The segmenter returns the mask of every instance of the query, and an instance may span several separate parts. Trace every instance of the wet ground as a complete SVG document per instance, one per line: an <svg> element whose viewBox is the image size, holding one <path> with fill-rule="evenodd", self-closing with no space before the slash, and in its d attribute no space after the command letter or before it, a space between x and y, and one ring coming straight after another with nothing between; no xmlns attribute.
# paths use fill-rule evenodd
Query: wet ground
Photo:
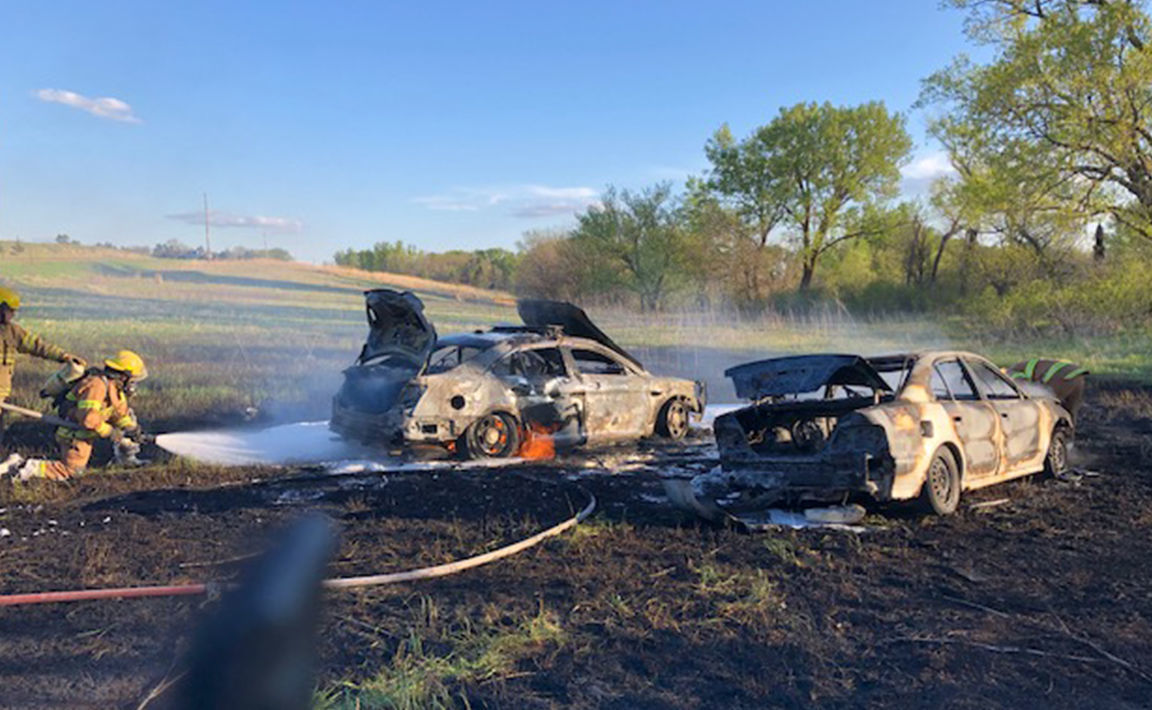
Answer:
<svg viewBox="0 0 1152 710"><path fill-rule="evenodd" d="M462 471L360 473L336 476L313 469L228 468L192 465L154 467L129 474L94 476L64 487L0 491L0 593L229 578L272 528L306 510L319 509L338 521L343 532L331 573L340 576L400 570L454 559L505 544L568 517L593 493L601 503L595 516L579 530L492 566L441 580L327 595L320 644L320 686L343 680L362 682L399 663L414 634L426 638L426 656L466 655L468 643L546 616L553 631L521 646L499 673L445 679L446 698L473 707L691 708L828 707L1149 707L1152 690L1152 390L1098 382L1083 417L1078 448L1083 466L1101 474L1074 480L1027 479L966 496L959 513L946 519L920 519L900 510L872 511L864 534L822 530L783 530L752 535L696 522L667 506L660 479L663 469L707 466L708 445L652 446L597 452L572 462ZM132 707L164 675L201 612L199 599L161 599L0 609L0 707Z"/></svg>

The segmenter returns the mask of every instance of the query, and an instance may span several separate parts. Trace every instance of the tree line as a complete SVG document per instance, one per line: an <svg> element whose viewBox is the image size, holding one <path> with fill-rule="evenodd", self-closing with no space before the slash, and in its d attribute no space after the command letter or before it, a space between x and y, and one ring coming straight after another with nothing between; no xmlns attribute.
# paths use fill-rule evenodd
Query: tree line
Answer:
<svg viewBox="0 0 1152 710"><path fill-rule="evenodd" d="M158 243L152 247L141 245L117 245L110 242L95 242L91 246L158 258L195 260L200 259L237 260L266 259L285 261L294 261L292 254L284 248L253 249L237 246L209 253L203 246L190 246L176 239L171 239L165 242ZM83 246L82 242L65 233L58 233L53 242L60 245ZM15 246L21 246L18 239Z"/></svg>
<svg viewBox="0 0 1152 710"><path fill-rule="evenodd" d="M401 241L376 243L372 248L360 250L349 249L335 253L334 260L337 265L372 271L380 271L403 274L497 290L513 290L519 258L517 254L506 249L496 248L470 251L458 250L443 252L428 252Z"/></svg>
<svg viewBox="0 0 1152 710"><path fill-rule="evenodd" d="M990 48L991 59L983 65L962 57L924 79L917 108L928 117L929 132L944 148L949 169L914 199L901 199L901 168L908 164L913 146L904 116L875 101L851 106L806 102L783 108L766 123L739 137L724 125L703 143L708 169L680 185L664 182L636 190L607 188L598 203L577 215L575 228L527 233L515 254L500 250L501 280L488 283L527 295L627 304L645 310L684 306L729 307L747 312L833 300L857 311L936 311L965 316L987 330L1009 333L1025 328L1058 333L1083 333L1117 328L1152 316L1152 293L1145 274L1152 263L1152 27L1146 3L1133 0L950 0L949 4L966 13L965 29L971 41ZM376 246L371 267L474 283L474 276L460 265L485 263L481 252L426 253L398 244Z"/></svg>

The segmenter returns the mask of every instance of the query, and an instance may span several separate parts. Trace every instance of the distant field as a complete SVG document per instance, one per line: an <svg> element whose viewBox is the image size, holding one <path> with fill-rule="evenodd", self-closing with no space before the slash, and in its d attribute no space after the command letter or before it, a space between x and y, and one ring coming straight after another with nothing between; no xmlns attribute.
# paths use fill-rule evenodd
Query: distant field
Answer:
<svg viewBox="0 0 1152 710"><path fill-rule="evenodd" d="M365 335L362 290L382 286L414 290L425 302L428 314L441 332L461 331L516 320L513 298L507 294L429 281L412 277L273 261L215 262L154 259L113 250L59 245L0 242L0 281L20 289L26 302L21 321L56 343L91 358L127 346L147 356L154 375L140 395L139 408L143 417L169 425L230 420L248 407L257 407L276 418L323 418L342 369L355 358ZM713 392L724 396L723 368L747 359L804 351L889 352L927 347L955 347L985 352L1003 363L1034 355L1065 356L1087 364L1099 373L1152 380L1151 340L1146 330L1108 338L1053 341L986 342L971 327L907 317L861 319L838 313L738 319L724 312L682 312L639 314L590 309L597 322L656 371L708 379ZM52 369L48 364L28 363L20 369L16 402L35 405L33 392Z"/></svg>

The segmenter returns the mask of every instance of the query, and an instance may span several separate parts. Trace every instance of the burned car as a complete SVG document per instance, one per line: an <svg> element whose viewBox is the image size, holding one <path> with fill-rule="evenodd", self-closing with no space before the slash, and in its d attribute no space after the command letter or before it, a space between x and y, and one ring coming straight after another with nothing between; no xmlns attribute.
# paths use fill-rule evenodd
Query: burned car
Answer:
<svg viewBox="0 0 1152 710"><path fill-rule="evenodd" d="M424 315L422 302L413 293L381 289L366 292L369 337L354 365L344 372L345 380L334 400L330 428L345 438L388 447L429 446L470 458L499 458L519 455L534 441L548 449L638 439L655 434L672 439L684 437L692 420L702 414L706 397L701 383L651 375L640 363L592 323L582 309L568 303L542 300L519 300L518 311L523 324L440 337Z"/></svg>
<svg viewBox="0 0 1152 710"><path fill-rule="evenodd" d="M879 501L916 500L928 513L949 514L956 509L962 492L1045 470L1064 472L1073 431L1073 417L1052 397L1032 389L1024 390L986 359L972 353L935 351L871 358L848 355L813 355L776 358L740 365L726 371L739 395L753 404L717 417L713 425L722 467L692 480L692 491L700 503L733 513L783 504L845 502L852 498Z"/></svg>

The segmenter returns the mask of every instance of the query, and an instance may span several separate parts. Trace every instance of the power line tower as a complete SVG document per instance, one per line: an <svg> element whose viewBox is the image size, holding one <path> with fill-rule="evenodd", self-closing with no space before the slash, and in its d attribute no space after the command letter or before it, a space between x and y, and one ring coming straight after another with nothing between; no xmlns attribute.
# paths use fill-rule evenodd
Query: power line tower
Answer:
<svg viewBox="0 0 1152 710"><path fill-rule="evenodd" d="M204 218L205 238L205 257L208 261L212 259L212 253L210 241L210 215L208 205L208 200L206 192L203 195Z"/></svg>

